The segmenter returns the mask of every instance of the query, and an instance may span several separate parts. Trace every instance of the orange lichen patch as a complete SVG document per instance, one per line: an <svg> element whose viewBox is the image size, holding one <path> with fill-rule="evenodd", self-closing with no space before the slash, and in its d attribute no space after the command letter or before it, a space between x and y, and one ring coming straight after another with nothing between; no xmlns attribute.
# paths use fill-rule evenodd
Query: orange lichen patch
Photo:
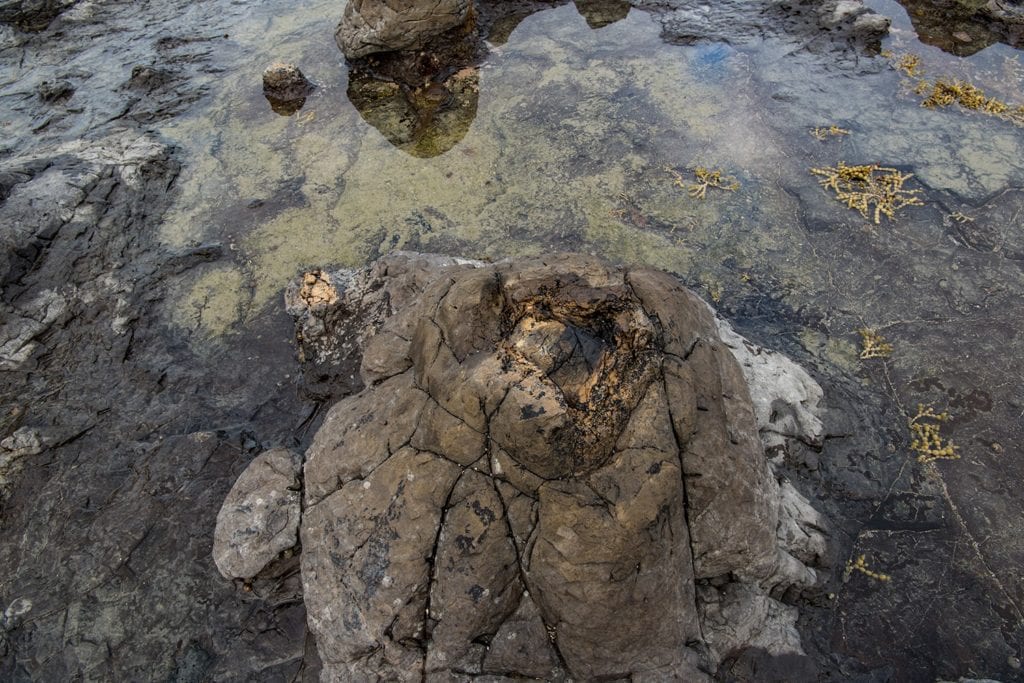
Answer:
<svg viewBox="0 0 1024 683"><path fill-rule="evenodd" d="M322 305L330 305L336 303L339 297L338 291L333 285L329 274L320 270L315 270L304 274L302 286L299 293L300 298L311 308Z"/></svg>
<svg viewBox="0 0 1024 683"><path fill-rule="evenodd" d="M940 459L959 459L958 447L941 435L941 425L949 420L951 415L947 412L937 413L929 406L919 404L917 415L909 419L908 424L914 438L909 448L918 454L917 458L919 462L925 463Z"/></svg>
<svg viewBox="0 0 1024 683"><path fill-rule="evenodd" d="M883 167L876 164L850 166L841 161L836 168L811 168L810 172L821 177L819 183L825 188L834 191L837 200L846 204L848 208L855 209L865 218L869 218L873 208L873 220L877 225L882 214L893 220L897 210L906 206L919 206L924 204L917 196L921 191L904 189L904 183L911 178L914 174L904 174L894 168Z"/></svg>

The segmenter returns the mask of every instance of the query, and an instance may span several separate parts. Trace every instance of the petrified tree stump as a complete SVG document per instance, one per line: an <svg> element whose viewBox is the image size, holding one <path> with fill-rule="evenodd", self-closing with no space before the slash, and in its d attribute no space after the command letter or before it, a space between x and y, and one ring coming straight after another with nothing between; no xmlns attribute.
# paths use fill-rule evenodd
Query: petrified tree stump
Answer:
<svg viewBox="0 0 1024 683"><path fill-rule="evenodd" d="M768 466L741 366L722 342L711 310L667 273L624 269L581 255L485 264L397 254L355 277L331 306L307 304L308 282L291 290L292 308L304 316L307 355L317 355L312 336L330 337L337 321L330 311L363 318L369 326L361 340L363 389L333 406L305 456L301 565L309 624L316 635L326 680L446 680L473 675L702 680L721 660L752 644L782 652L800 652L793 611L767 596L772 587L814 584L815 572L803 565L822 550L823 539L792 530L814 513L791 487L783 492ZM799 546L800 561L787 552Z"/></svg>

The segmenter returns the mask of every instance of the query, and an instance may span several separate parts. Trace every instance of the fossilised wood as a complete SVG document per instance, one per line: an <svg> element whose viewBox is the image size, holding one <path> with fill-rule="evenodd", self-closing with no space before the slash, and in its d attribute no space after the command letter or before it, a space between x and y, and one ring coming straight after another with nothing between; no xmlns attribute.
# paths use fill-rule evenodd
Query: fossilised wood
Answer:
<svg viewBox="0 0 1024 683"><path fill-rule="evenodd" d="M414 680L494 674L587 680L604 677L701 680L724 659L751 645L776 653L799 652L790 609L778 604L766 591L814 584L816 573L795 557L814 562L823 550L822 521L791 486L783 497L763 451L757 417L741 367L721 339L714 315L704 303L664 272L616 268L594 257L569 255L485 264L411 254L392 254L359 273L337 278L338 294L303 303L301 286L292 288L289 303L303 333L303 348L318 368L353 340L332 339L337 330L361 329L363 391L334 405L307 452L301 562L310 627L316 635L325 680ZM722 596L745 596L729 609L714 607Z"/></svg>

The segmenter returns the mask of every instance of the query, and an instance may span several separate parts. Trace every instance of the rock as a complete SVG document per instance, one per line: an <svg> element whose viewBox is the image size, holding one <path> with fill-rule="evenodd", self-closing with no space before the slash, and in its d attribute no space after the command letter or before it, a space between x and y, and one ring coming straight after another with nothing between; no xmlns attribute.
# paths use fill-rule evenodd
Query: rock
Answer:
<svg viewBox="0 0 1024 683"><path fill-rule="evenodd" d="M44 442L40 432L36 429L28 427L21 427L8 437L0 441L0 504L6 498L15 479L24 466L24 458L28 456L37 455L44 450Z"/></svg>
<svg viewBox="0 0 1024 683"><path fill-rule="evenodd" d="M429 2L417 0L349 0L335 35L336 42L348 59L355 59L379 52L416 49L433 37L464 23L470 15L471 0L433 0Z"/></svg>
<svg viewBox="0 0 1024 683"><path fill-rule="evenodd" d="M299 110L303 105L308 94L315 88L295 65L279 62L275 62L266 68L262 75L263 89L264 95L278 113L289 115Z"/></svg>
<svg viewBox="0 0 1024 683"><path fill-rule="evenodd" d="M299 473L301 469L301 457L284 449L274 449L257 456L232 487L218 515L214 534L213 557L218 570L227 578L252 578L282 552L296 545L300 513Z"/></svg>
<svg viewBox="0 0 1024 683"><path fill-rule="evenodd" d="M26 31L40 31L46 28L55 18L69 7L75 4L79 0L3 0L0 4L0 23L8 23Z"/></svg>
<svg viewBox="0 0 1024 683"><path fill-rule="evenodd" d="M39 84L36 89L37 94L42 101L49 103L54 103L63 101L68 99L74 94L75 90L69 81L62 79L58 79L51 81L44 81Z"/></svg>
<svg viewBox="0 0 1024 683"><path fill-rule="evenodd" d="M739 363L750 392L762 441L766 450L771 451L784 447L787 439L796 439L816 447L821 445L825 432L820 416L820 404L823 394L821 388L807 372L783 355L752 344L734 331L726 321L717 318L718 331L724 343Z"/></svg>
<svg viewBox="0 0 1024 683"><path fill-rule="evenodd" d="M308 451L304 471L301 568L309 624L317 640L325 680L448 680L457 673L597 679L607 677L702 680L725 658L751 646L775 653L801 652L794 610L771 596L818 582L811 564L824 555L824 520L791 486L778 484L765 456L743 370L722 339L712 311L674 278L658 271L616 268L592 257L572 254L491 264L396 252L357 273L310 272L288 288L288 307L297 317L304 353L324 365L346 353L362 352L361 391L332 406ZM729 331L733 343L764 360L747 364L779 413L793 399L812 417L816 409L814 381ZM821 428L809 418L784 425L794 439ZM771 377L806 381L774 388ZM354 342L333 337L361 329Z"/></svg>

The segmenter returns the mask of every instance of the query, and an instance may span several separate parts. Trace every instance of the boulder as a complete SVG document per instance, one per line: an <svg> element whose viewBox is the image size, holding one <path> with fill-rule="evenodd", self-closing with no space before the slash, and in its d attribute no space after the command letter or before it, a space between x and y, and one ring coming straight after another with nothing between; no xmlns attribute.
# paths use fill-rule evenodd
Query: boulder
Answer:
<svg viewBox="0 0 1024 683"><path fill-rule="evenodd" d="M354 59L380 52L417 49L426 43L429 39L466 22L471 10L471 0L349 0L335 35L336 42L347 58Z"/></svg>
<svg viewBox="0 0 1024 683"><path fill-rule="evenodd" d="M298 319L303 352L318 368L347 351L362 354L361 390L332 406L305 457L301 568L309 625L316 637L325 680L450 680L457 674L588 680L612 678L707 680L721 662L748 648L801 655L795 610L772 597L817 583L814 565L825 553L824 520L790 484L779 484L764 453L762 426L800 439L820 430L814 381L769 354L747 365L779 412L791 400L801 403L782 426L751 401L746 378L709 307L668 274L646 269L624 269L583 254L483 263L398 252L357 273L310 273L289 288L289 309ZM755 355L753 346L725 327L730 342Z"/></svg>

